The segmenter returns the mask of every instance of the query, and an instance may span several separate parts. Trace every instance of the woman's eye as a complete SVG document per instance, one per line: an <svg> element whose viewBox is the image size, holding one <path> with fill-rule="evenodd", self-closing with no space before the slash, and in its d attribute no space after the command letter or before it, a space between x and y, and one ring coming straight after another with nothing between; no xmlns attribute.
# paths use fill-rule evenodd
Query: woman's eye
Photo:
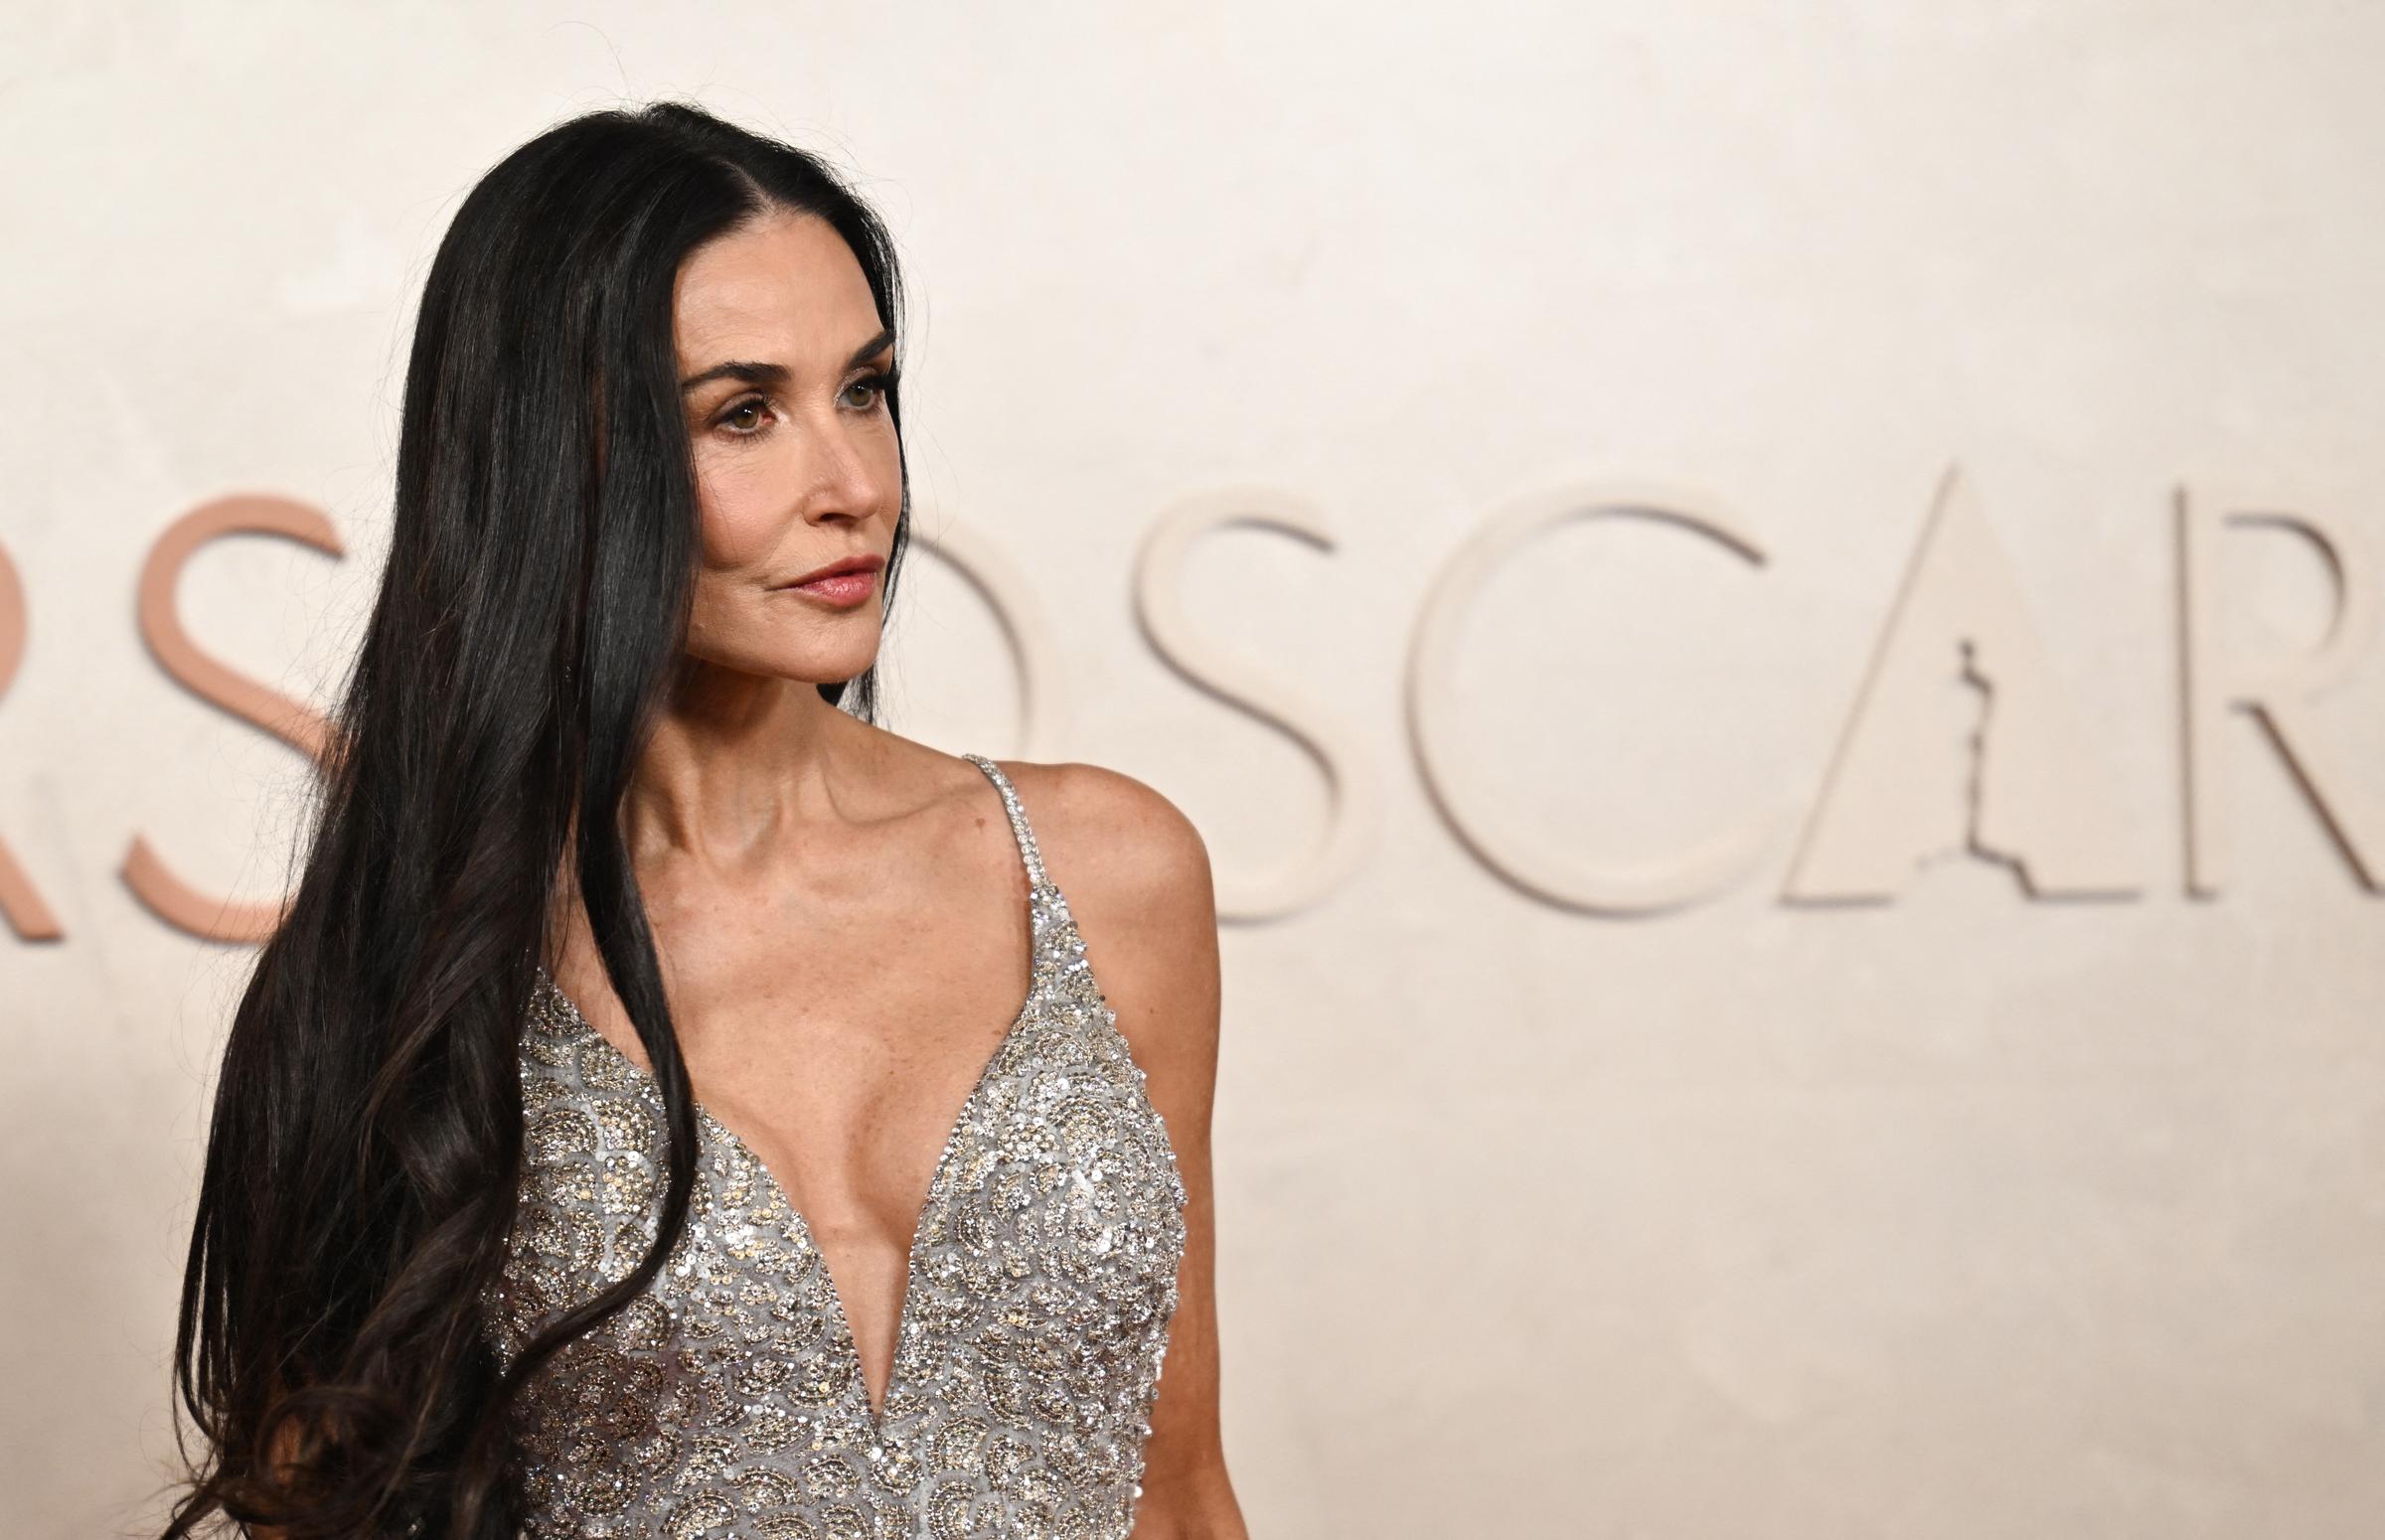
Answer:
<svg viewBox="0 0 2385 1540"><path fill-rule="evenodd" d="M751 436L760 430L752 424L747 414L760 412L766 409L766 402L756 397L738 403L730 408L718 419L720 424L728 427L732 433L741 436Z"/></svg>
<svg viewBox="0 0 2385 1540"><path fill-rule="evenodd" d="M770 410L767 397L753 396L731 405L715 420L716 425L735 437L758 437L768 429L763 416ZM857 409L870 412L881 405L893 383L892 375L880 373L855 382L845 391L846 398ZM865 392L859 400L852 399L856 391Z"/></svg>

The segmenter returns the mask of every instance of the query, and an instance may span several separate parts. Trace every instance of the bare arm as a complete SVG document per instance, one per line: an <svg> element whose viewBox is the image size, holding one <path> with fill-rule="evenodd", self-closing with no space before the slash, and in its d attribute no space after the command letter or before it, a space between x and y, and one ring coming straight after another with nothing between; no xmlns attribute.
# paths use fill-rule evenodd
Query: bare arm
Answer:
<svg viewBox="0 0 2385 1540"><path fill-rule="evenodd" d="M1165 1121L1187 1191L1186 1248L1179 1275L1179 1295L1148 1443L1134 1540L1248 1540L1226 1467L1219 1412L1220 1357L1214 1287L1214 1221L1209 1133L1218 1053L1221 985L1211 875L1205 847L1193 825L1160 793L1131 777L1090 765L1070 764L1040 769L1050 780L1039 799L1055 816L1045 821L1059 838L1044 843L1055 879L1067 893L1120 1028L1147 1076L1146 1093Z"/></svg>

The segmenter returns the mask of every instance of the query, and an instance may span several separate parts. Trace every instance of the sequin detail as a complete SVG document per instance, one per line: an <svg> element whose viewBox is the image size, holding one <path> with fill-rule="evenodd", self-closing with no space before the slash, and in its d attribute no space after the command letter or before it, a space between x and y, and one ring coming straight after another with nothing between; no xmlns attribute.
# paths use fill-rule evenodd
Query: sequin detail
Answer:
<svg viewBox="0 0 2385 1540"><path fill-rule="evenodd" d="M1096 980L1064 895L1048 879L1014 786L989 758L966 754L1000 792L1029 876L1032 979L1026 1001L958 1113L918 1219L885 1405L874 1417L844 1310L805 1221L741 1139L699 1108L699 1170L688 1226L650 1290L543 1365L514 1408L531 1537L664 1536L669 1540L1124 1540L1131 1529L1184 1252L1186 1191L1167 1130ZM483 1332L508 1366L539 1329L632 1270L658 1231L663 1180L663 1101L650 1076L594 1030L542 968L521 1043L526 1145L520 1202L501 1279L480 1300Z"/></svg>

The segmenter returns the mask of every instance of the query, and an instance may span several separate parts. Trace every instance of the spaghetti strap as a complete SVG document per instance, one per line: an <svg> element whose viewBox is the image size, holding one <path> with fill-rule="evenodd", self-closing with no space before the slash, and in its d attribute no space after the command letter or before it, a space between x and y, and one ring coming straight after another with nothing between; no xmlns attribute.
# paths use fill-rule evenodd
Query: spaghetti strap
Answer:
<svg viewBox="0 0 2385 1540"><path fill-rule="evenodd" d="M1049 886L1035 841L1015 787L1004 771L991 759L978 753L964 751L961 756L975 765L991 779L1002 797L1032 889L1040 890Z"/></svg>

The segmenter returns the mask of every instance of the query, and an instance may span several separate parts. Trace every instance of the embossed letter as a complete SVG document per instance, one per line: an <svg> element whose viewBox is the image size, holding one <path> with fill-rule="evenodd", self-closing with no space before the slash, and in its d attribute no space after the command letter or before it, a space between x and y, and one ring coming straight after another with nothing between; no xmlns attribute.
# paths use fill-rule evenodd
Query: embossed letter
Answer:
<svg viewBox="0 0 2385 1540"><path fill-rule="evenodd" d="M1011 565L994 549L949 524L933 537L914 532L910 540L931 550L984 598L1011 648L1018 673L1021 713L1018 754L1032 759L1041 756L1061 734L1061 708L1052 682L1059 678L1058 651L1035 609L1024 599L1028 590Z"/></svg>
<svg viewBox="0 0 2385 1540"><path fill-rule="evenodd" d="M2379 888L2379 869L2367 853L2385 841L2375 800L2360 790L2364 780L2330 748L2310 704L2344 679L2365 653L2376 621L2375 569L2366 546L2349 526L2310 513L2306 505L2292 513L2248 498L2193 496L2182 486L2177 495L2188 892L2215 896L2227 879L2230 851L2225 815L2226 759L2220 732L2230 706L2244 707L2259 720L2362 885L2373 892ZM2315 542L2334 570L2338 597L2332 624L2319 648L2256 675L2224 656L2218 610L2218 550L2222 532L2229 523L2294 528Z"/></svg>
<svg viewBox="0 0 2385 1540"><path fill-rule="evenodd" d="M2139 888L2131 857L2134 832L2109 778L2084 747L2062 688L2043 653L2002 553L1956 468L1950 466L1843 731L1783 895L1791 900L1885 900L1900 891L1931 855L1953 848L2007 863L2031 896L2132 896ZM1971 744L1964 788L1920 769L1946 760L1938 741L1943 714L1932 708L1948 690L1964 684L1980 691L1983 714ZM1960 846L1950 846L1950 812L1965 812Z"/></svg>
<svg viewBox="0 0 2385 1540"><path fill-rule="evenodd" d="M166 673L200 697L271 733L319 762L327 740L328 724L312 709L238 674L201 651L190 639L175 610L175 585L188 559L208 541L228 534L263 534L291 539L338 558L345 551L327 519L311 507L281 498L249 495L218 499L186 515L159 538L143 567L138 593L138 620L145 642ZM173 874L143 837L135 835L120 874L139 900L171 925L206 939L248 944L265 940L280 921L282 905L241 904L200 893Z"/></svg>
<svg viewBox="0 0 2385 1540"><path fill-rule="evenodd" d="M4 842L0 839L0 912L20 939L28 941L55 941L63 938L64 930ZM14 566L4 549L0 549L0 695L4 695L24 658L27 639L27 611L23 587Z"/></svg>
<svg viewBox="0 0 2385 1540"><path fill-rule="evenodd" d="M1590 870L1553 859L1545 842L1487 811L1460 812L1459 775L1449 745L1455 740L1438 728L1459 693L1450 676L1459 623L1470 601L1496 565L1545 531L1575 519L1624 518L1675 524L1703 536L1755 566L1766 560L1760 546L1717 508L1679 490L1623 486L1565 490L1524 499L1470 539L1435 582L1412 642L1407 679L1408 725L1420 775L1451 827L1479 858L1511 883L1551 902L1590 912L1651 913L1680 907L1724 890L1754 866L1767 842L1771 820L1758 818L1709 838L1694 849L1671 860Z"/></svg>
<svg viewBox="0 0 2385 1540"><path fill-rule="evenodd" d="M1214 492L1181 502L1160 520L1142 544L1135 585L1138 620L1154 651L1176 672L1216 698L1284 731L1315 761L1328 787L1329 813L1326 825L1309 852L1287 869L1255 881L1221 882L1216 902L1219 918L1246 921L1277 918L1308 906L1330 891L1354 865L1377 821L1374 787L1361 762L1354 735L1233 654L1210 647L1185 615L1178 593L1186 555L1192 543L1212 531L1238 525L1282 532L1329 551L1335 542L1321 514L1277 492L1251 489Z"/></svg>

